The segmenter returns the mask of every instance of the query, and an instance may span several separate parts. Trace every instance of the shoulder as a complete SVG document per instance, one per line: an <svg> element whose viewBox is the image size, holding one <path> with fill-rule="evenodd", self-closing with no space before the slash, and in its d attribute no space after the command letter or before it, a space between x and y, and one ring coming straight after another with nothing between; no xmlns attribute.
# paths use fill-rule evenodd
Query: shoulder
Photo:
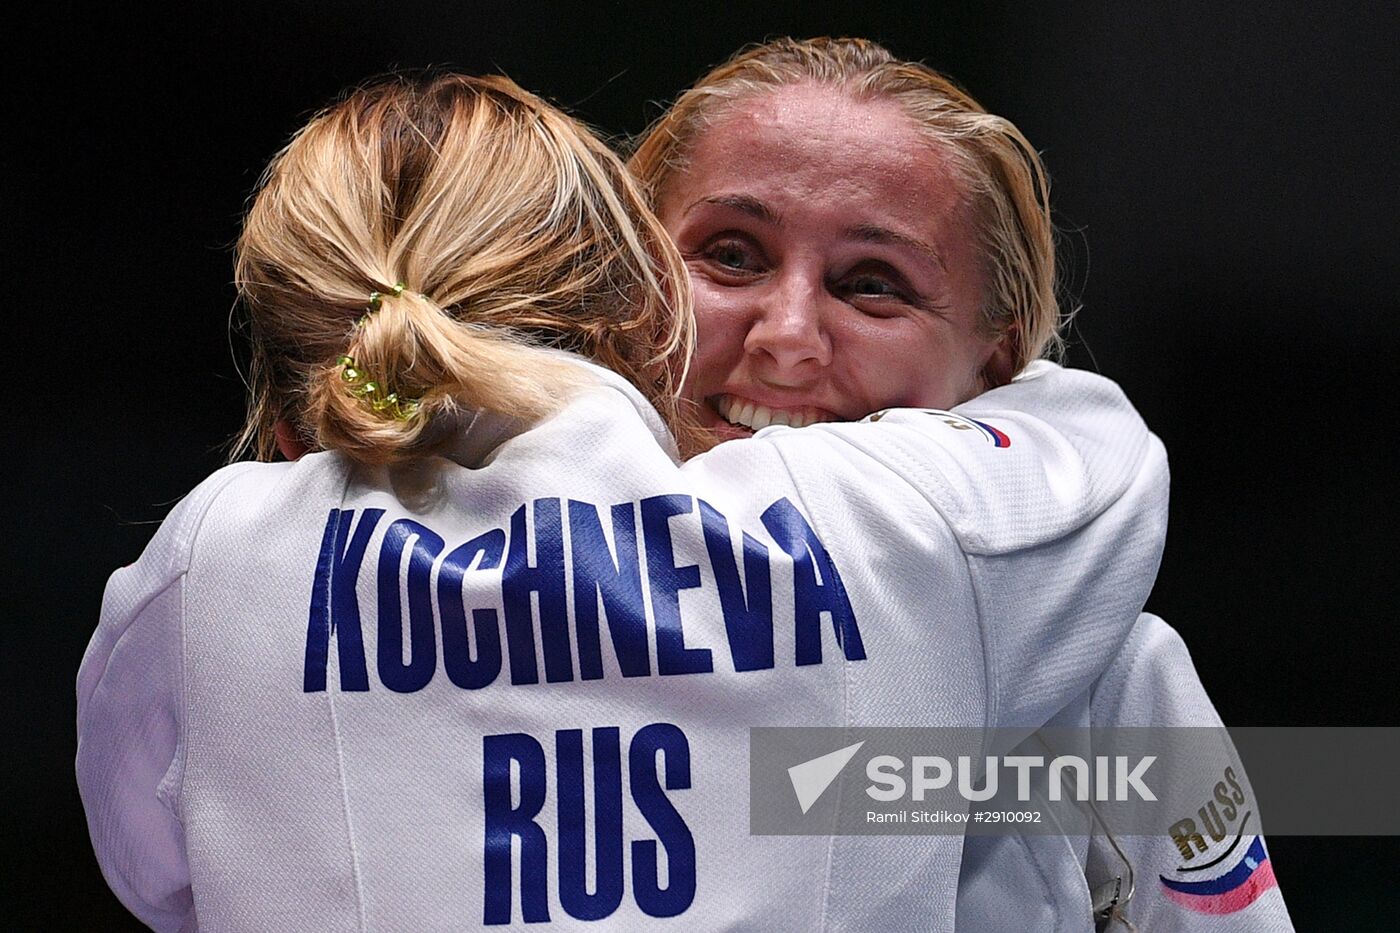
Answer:
<svg viewBox="0 0 1400 933"><path fill-rule="evenodd" d="M1164 529L1169 475L1164 447L1117 384L1104 376L1038 361L1009 385L987 392L957 407L954 413L1004 434L1012 450L1020 441L1020 455L997 460L983 450L972 468L960 475L959 502L974 504L1005 497L992 524L983 532L989 550L1029 546L1058 539L1111 512L1131 521L1144 514L1155 516ZM985 520L985 510L971 513L979 522Z"/></svg>
<svg viewBox="0 0 1400 933"><path fill-rule="evenodd" d="M199 541L240 513L267 510L269 497L294 469L307 470L291 463L240 462L223 467L198 484L177 503L166 517L137 562L116 572L109 585L118 586L132 582L148 584L157 579L172 580L188 571Z"/></svg>
<svg viewBox="0 0 1400 933"><path fill-rule="evenodd" d="M969 554L1002 554L1061 539L1116 508L1118 514L1149 512L1164 529L1168 474L1164 450L1117 384L1100 376L1041 362L1012 384L988 392L952 410L894 409L878 412L859 423L820 424L798 430L783 427L763 429L753 440L724 445L699 459L733 477L751 476L757 470L790 470L798 484L824 486L843 500L878 510L902 491L913 493L939 514Z"/></svg>
<svg viewBox="0 0 1400 933"><path fill-rule="evenodd" d="M1092 718L1104 725L1217 725L1219 718L1199 677L1186 644L1177 631L1162 619L1150 613L1141 613L1115 656L1091 691Z"/></svg>
<svg viewBox="0 0 1400 933"><path fill-rule="evenodd" d="M1165 675L1185 669L1192 672L1194 668L1188 648L1179 633L1161 618L1148 612L1142 612L1138 617L1110 667L1105 673L1099 686L1105 692L1121 689L1121 684L1126 681L1159 680Z"/></svg>

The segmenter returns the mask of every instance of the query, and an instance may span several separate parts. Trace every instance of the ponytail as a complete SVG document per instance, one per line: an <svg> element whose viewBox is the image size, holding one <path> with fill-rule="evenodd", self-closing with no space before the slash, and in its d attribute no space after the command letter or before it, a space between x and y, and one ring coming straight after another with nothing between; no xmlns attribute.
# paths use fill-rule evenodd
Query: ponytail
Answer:
<svg viewBox="0 0 1400 933"><path fill-rule="evenodd" d="M290 422L307 447L339 450L364 462L386 463L436 454L480 410L531 423L552 413L588 380L587 372L546 349L567 349L589 357L629 379L655 405L687 453L704 446L702 431L683 415L676 397L694 339L686 273L679 256L617 158L582 126L504 78L447 75L429 80L395 79L359 89L312 120L272 162L259 185L239 241L235 277L252 326L252 402L238 449L271 460L278 422Z"/></svg>
<svg viewBox="0 0 1400 933"><path fill-rule="evenodd" d="M405 290L401 295L381 297L379 309L362 318L350 340L349 352L315 374L307 396L306 421L315 427L318 448L339 449L365 462L386 462L417 457L435 450L449 437L464 428L476 411L492 411L530 423L548 414L586 381L584 371L553 355L519 343L486 328L456 321L425 295Z"/></svg>

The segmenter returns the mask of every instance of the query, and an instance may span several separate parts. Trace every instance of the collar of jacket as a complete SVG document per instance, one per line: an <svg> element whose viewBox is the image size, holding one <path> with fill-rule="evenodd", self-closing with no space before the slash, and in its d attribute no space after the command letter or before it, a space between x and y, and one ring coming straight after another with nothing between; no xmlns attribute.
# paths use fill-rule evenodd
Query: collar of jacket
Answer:
<svg viewBox="0 0 1400 933"><path fill-rule="evenodd" d="M592 383L580 389L578 395L600 391L620 393L626 398L655 440L674 461L680 458L675 440L658 412L637 387L615 372L581 355L563 350L547 349L540 351L564 360L586 371ZM533 425L522 420L488 411L478 411L454 443L444 449L443 454L453 461L468 467L476 467L488 463L500 445L529 429ZM570 406L567 402L554 417L563 416Z"/></svg>

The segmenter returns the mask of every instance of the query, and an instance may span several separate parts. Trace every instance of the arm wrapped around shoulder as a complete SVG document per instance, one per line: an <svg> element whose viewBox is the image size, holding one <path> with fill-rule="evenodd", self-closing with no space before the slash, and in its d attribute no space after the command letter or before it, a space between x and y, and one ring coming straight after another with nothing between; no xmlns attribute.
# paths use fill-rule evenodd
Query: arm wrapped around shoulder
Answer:
<svg viewBox="0 0 1400 933"><path fill-rule="evenodd" d="M947 623L960 619L978 628L986 661L989 725L1037 728L1090 686L1125 641L1152 587L1161 557L1167 520L1168 474L1164 449L1114 382L1093 374L1038 362L1025 375L954 410L895 409L873 415L864 422L764 430L753 440L726 444L693 462L714 480L753 486L755 446L769 446L774 468L786 472L818 532L846 545L870 566L872 581L886 595L923 580L908 605L928 608L959 594L943 611Z"/></svg>

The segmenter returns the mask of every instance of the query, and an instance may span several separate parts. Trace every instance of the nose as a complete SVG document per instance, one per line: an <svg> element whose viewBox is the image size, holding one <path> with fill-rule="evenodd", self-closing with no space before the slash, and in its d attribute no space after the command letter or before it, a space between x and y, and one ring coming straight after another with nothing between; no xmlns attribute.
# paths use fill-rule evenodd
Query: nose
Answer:
<svg viewBox="0 0 1400 933"><path fill-rule="evenodd" d="M833 353L830 336L823 320L822 300L825 293L820 282L799 274L789 274L774 281L770 287L755 295L754 314L744 344L747 353L764 358L775 375L791 377L804 375L807 370L824 368L831 363Z"/></svg>

